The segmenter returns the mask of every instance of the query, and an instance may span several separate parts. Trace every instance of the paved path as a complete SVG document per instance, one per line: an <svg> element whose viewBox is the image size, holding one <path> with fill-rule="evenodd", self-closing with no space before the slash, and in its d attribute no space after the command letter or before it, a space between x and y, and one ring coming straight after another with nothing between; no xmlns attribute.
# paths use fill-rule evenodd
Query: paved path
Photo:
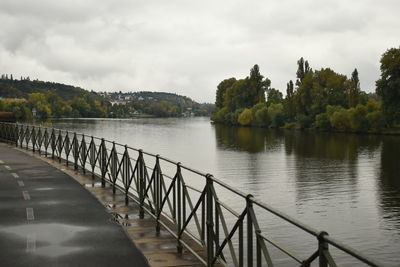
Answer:
<svg viewBox="0 0 400 267"><path fill-rule="evenodd" d="M40 160L0 143L0 266L56 267L67 266L119 266L148 266L146 259L127 236L123 229L118 225L112 222L110 216L99 202L76 181L61 171Z"/></svg>

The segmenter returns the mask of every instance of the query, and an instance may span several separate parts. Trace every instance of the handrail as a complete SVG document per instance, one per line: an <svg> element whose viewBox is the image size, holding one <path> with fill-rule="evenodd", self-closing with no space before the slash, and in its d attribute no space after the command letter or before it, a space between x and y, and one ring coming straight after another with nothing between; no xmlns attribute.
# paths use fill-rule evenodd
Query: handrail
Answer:
<svg viewBox="0 0 400 267"><path fill-rule="evenodd" d="M303 266L309 266L314 260L319 259L319 266L336 266L335 260L329 250L329 244L369 266L383 266L374 260L332 238L324 231L317 230L216 178L210 174L199 171L167 158L135 148L101 138L60 129L31 125L0 122L0 140L49 156L60 161L64 159L67 165L73 164L75 169L90 172L93 178L100 177L103 188L107 184L111 185L115 194L116 189L125 192L125 202L134 201L139 205L139 216L143 219L145 211L156 220L156 232L160 231L161 226L171 233L177 241L177 249L180 254L184 247L207 266L231 264L235 266L273 265L273 258L266 244L274 246L287 255L289 259L299 262ZM295 226L316 238L317 250L313 254L303 257L295 256L290 250L275 242L264 233L258 222L260 215L255 213L254 206L262 209L262 213L267 212ZM242 201L243 206L238 211L219 200L216 189L227 190ZM187 179L183 177L183 170L204 179ZM195 180L202 185L188 185ZM155 167L145 165L151 160ZM199 253L199 247L207 253ZM168 169L172 175L163 172ZM191 238L197 242L187 242Z"/></svg>

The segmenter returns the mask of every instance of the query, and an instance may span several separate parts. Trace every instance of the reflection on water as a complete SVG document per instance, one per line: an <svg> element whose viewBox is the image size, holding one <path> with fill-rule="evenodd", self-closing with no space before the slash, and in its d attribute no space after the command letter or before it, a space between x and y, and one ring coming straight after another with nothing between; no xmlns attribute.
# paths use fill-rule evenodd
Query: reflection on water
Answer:
<svg viewBox="0 0 400 267"><path fill-rule="evenodd" d="M379 179L376 184L379 188L379 197L381 208L380 212L389 226L385 226L388 228L395 227L400 230L400 225L399 221L400 213L400 178L399 169L400 165L399 148L399 137L386 137L382 145L380 167L378 171L379 173ZM400 232L396 232L397 235L400 235Z"/></svg>
<svg viewBox="0 0 400 267"><path fill-rule="evenodd" d="M166 156L203 171L211 173L235 187L246 192L318 229L325 230L343 242L368 254L389 265L396 266L400 259L400 189L399 165L400 136L390 136L318 133L295 131L285 131L218 125L211 125L207 118L194 118L190 119L163 119L54 121L54 126L78 131L112 140ZM292 240L293 236L279 225L268 221L268 227L274 230L274 236L279 240Z"/></svg>

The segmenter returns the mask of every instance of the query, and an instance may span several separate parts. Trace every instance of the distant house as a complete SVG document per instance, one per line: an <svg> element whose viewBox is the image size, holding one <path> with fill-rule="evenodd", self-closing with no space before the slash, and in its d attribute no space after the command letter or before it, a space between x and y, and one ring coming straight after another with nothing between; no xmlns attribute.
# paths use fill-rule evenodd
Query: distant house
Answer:
<svg viewBox="0 0 400 267"><path fill-rule="evenodd" d="M115 101L110 101L110 102L113 106L116 105L126 105L128 102L124 100L113 100Z"/></svg>

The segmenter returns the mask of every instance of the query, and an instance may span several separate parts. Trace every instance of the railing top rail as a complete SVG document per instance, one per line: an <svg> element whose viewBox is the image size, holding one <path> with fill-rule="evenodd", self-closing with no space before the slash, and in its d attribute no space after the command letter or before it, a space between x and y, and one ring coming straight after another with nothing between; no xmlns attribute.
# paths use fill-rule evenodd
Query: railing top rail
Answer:
<svg viewBox="0 0 400 267"><path fill-rule="evenodd" d="M251 194L247 194L239 190L216 178L211 174L202 172L186 166L180 163L165 157L159 156L161 155L143 151L143 150L119 143L107 140L106 139L90 135L86 135L82 133L78 133L62 129L53 128L44 126L15 123L0 122L2 124L16 125L24 127L30 127L42 129L46 129L52 131L64 132L68 134L72 133L77 135L90 137L91 138L102 141L118 146L143 153L145 155L150 156L180 167L181 168L211 180L222 187L230 191L240 197L271 213L289 223L318 238L328 243L365 263L366 263L372 266L381 266L380 264L352 248L349 247L343 244L339 241L331 237L324 232L307 225L292 217L255 198Z"/></svg>

